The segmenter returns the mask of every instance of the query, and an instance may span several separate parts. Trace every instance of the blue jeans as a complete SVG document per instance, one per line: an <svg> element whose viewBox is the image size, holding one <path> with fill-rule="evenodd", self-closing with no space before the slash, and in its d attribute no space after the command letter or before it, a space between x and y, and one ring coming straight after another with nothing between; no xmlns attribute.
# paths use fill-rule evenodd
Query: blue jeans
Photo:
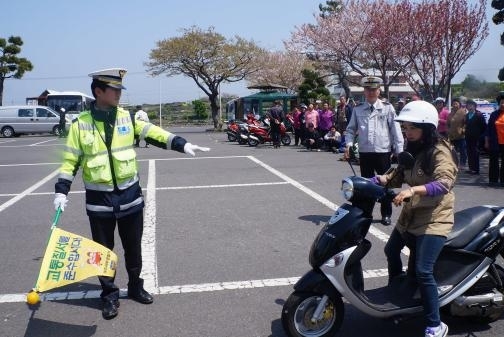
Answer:
<svg viewBox="0 0 504 337"><path fill-rule="evenodd" d="M402 269L403 267L401 257L401 251L406 245L406 241L395 227L387 242L384 251L387 258L388 265L388 269L389 285L393 279L403 273ZM407 268L411 273L414 269Z"/></svg>
<svg viewBox="0 0 504 337"><path fill-rule="evenodd" d="M452 143L453 144L455 149L458 154L459 158L459 165L464 166L466 165L467 161L467 153L466 140L464 139L456 139L458 140L453 140Z"/></svg>
<svg viewBox="0 0 504 337"><path fill-rule="evenodd" d="M407 242L413 241L412 245L408 244L411 252L408 265L408 271L412 274L411 268L414 260L414 270L421 295L423 304L423 309L427 327L434 327L440 325L439 302L439 297L437 289L437 284L433 274L434 266L446 240L446 237L435 235L422 235L415 237L409 234L403 237L395 228L385 247L385 253L387 257L389 274L389 278L396 276L402 273L402 262L400 256L400 252Z"/></svg>

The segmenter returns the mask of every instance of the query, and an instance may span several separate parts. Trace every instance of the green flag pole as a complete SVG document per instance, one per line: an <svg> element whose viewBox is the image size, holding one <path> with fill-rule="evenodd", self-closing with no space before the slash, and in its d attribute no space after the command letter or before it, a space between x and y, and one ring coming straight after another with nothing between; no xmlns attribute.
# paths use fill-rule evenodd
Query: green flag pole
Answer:
<svg viewBox="0 0 504 337"><path fill-rule="evenodd" d="M40 271L39 269L39 274L37 277L37 281L36 281L34 286L31 291L27 294L27 300L28 304L33 305L39 302L40 300L38 294L37 290L36 292L37 286L37 282L40 276ZM59 206L55 213L48 237L46 241L46 247L47 247L53 231L57 226L57 224L60 218L62 211L60 207Z"/></svg>

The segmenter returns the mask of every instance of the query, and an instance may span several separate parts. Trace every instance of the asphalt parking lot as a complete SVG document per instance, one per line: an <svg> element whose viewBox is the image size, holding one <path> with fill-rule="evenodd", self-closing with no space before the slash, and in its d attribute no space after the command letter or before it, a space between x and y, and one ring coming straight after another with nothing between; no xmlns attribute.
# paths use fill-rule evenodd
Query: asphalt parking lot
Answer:
<svg viewBox="0 0 504 337"><path fill-rule="evenodd" d="M53 188L64 141L52 136L25 136L0 140L0 227L2 231L0 299L0 336L12 337L23 336L201 336L224 337L285 336L280 322L281 308L297 279L309 270L308 255L311 243L336 206L344 202L339 191L342 178L352 174L348 164L338 160L339 156L328 152L308 152L301 148L292 146L275 149L267 145L252 148L228 142L225 133L206 132L204 127L181 127L171 130L195 144L212 147L211 151L191 158L183 154L151 147L137 149L142 184L147 198L143 274L148 290L154 294L155 303L146 307L123 297L118 318L110 321L102 320L99 284L95 278L44 293L38 310L30 310L24 302L26 292L32 288L37 277L53 215ZM346 314L339 336L422 336L422 319L412 319L399 325L366 316L346 302ZM456 188L456 210L476 205L504 203L504 189L486 187L486 175L471 176L461 173ZM374 245L363 264L369 276L365 287L376 287L387 282L382 271L387 270L382 248L391 228L375 223L369 238ZM68 204L59 224L62 229L91 237L84 206L84 190L79 176L73 185ZM449 320L450 336L496 336L504 334L503 320L487 325L479 325L461 320ZM116 282L122 288L126 288L127 280L120 241L117 236L115 250L120 259ZM394 209L393 221L397 218L400 210Z"/></svg>

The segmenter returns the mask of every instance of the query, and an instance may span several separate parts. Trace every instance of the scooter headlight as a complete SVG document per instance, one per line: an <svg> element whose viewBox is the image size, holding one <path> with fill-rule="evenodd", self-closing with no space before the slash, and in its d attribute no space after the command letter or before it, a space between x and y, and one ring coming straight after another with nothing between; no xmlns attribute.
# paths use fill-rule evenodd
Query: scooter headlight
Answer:
<svg viewBox="0 0 504 337"><path fill-rule="evenodd" d="M341 188L343 196L346 200L350 201L352 198L354 194L354 189L353 182L349 179L344 179L342 182L342 186Z"/></svg>

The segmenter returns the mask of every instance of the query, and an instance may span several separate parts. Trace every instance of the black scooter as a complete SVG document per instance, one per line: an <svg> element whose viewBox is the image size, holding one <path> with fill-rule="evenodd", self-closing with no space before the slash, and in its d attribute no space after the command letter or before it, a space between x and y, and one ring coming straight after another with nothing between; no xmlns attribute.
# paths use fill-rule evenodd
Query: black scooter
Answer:
<svg viewBox="0 0 504 337"><path fill-rule="evenodd" d="M422 314L422 305L417 285L408 276L393 282L393 286L365 290L361 261L372 247L366 237L372 222L372 211L376 202L390 201L397 195L389 188L377 185L367 179L355 176L342 180L342 194L348 202L339 207L317 236L311 247L309 261L312 268L294 285L294 291L285 302L282 312L282 324L288 335L310 337L334 336L341 326L344 315L343 297L357 309L371 316L393 320L397 323L406 318ZM445 312L454 316L462 316L486 323L498 320L504 311L504 269L495 262L499 254L504 258L504 207L487 205L472 207L455 213L454 226L436 263L434 273L438 286L440 305ZM414 161L410 153L402 152L398 158L398 169L411 168Z"/></svg>

